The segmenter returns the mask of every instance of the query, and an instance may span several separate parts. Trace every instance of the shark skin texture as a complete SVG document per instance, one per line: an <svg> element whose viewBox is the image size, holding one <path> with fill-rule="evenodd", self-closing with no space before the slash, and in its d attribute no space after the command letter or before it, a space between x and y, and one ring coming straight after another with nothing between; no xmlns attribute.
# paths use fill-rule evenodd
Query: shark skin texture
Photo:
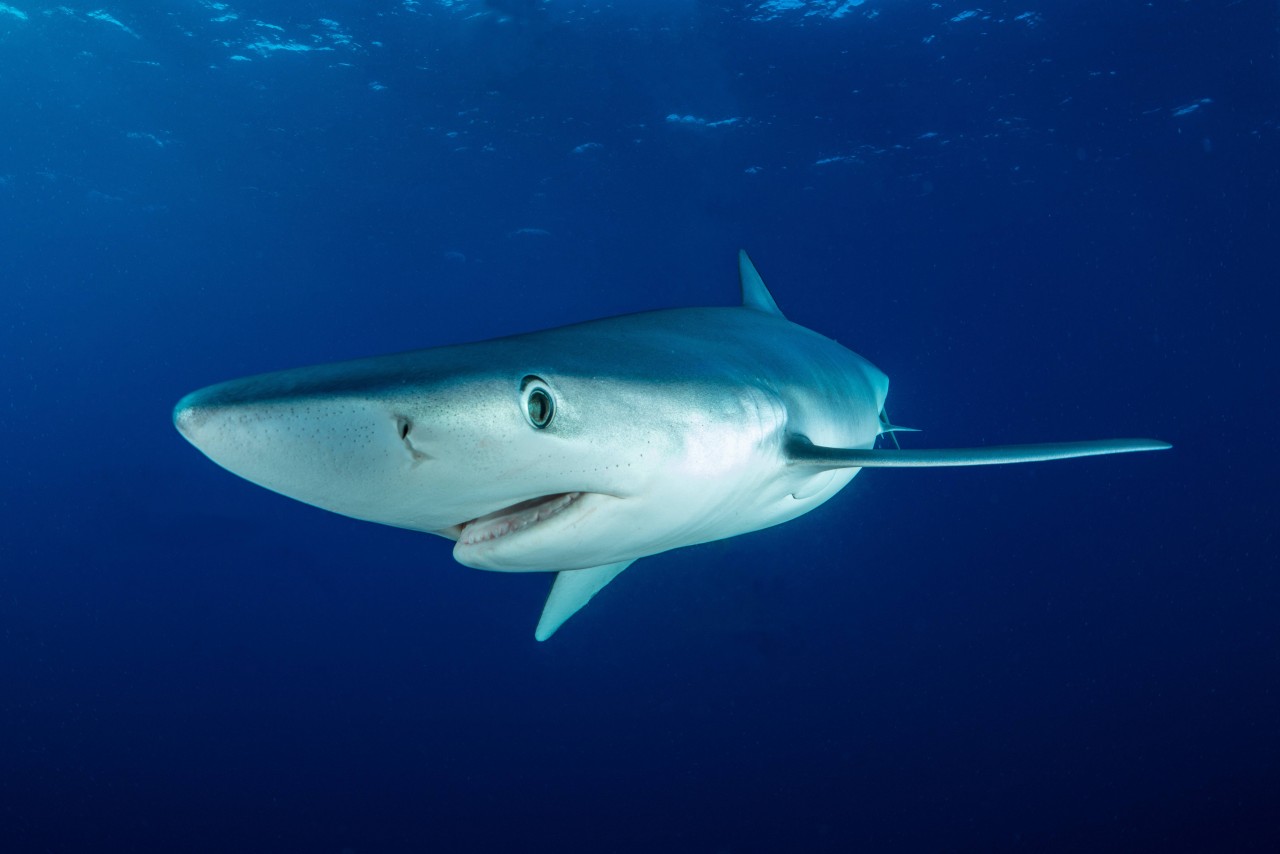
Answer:
<svg viewBox="0 0 1280 854"><path fill-rule="evenodd" d="M785 319L745 252L739 254L741 306L656 310L486 341L281 371L217 384L187 395L174 407L173 420L181 434L214 462L246 480L299 501L354 518L438 535L454 541L453 556L464 566L492 571L557 573L534 635L543 641L638 558L775 526L815 509L840 491L862 468L1005 464L1169 448L1157 439L1125 439L960 449L876 449L877 437L909 429L892 426L884 412L889 379L871 363L839 344Z"/></svg>

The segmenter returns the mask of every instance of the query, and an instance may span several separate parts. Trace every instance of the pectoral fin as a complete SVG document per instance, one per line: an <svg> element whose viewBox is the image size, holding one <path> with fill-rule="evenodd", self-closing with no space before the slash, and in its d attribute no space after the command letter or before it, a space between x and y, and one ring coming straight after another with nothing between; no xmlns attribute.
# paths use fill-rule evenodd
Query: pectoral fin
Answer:
<svg viewBox="0 0 1280 854"><path fill-rule="evenodd" d="M1124 439L968 448L909 450L831 448L813 445L805 436L795 435L788 439L786 449L789 465L819 468L967 466L1035 462L1106 454L1136 452L1169 449L1171 445L1162 441L1147 439Z"/></svg>
<svg viewBox="0 0 1280 854"><path fill-rule="evenodd" d="M544 641L551 637L566 620L587 604L590 599L630 565L634 561L625 561L591 568L558 572L545 604L534 637L539 641Z"/></svg>

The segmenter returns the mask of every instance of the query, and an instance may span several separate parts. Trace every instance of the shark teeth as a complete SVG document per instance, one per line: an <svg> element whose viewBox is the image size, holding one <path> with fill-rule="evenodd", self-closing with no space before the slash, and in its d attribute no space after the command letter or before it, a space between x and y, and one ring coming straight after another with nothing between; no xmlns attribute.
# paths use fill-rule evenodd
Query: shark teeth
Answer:
<svg viewBox="0 0 1280 854"><path fill-rule="evenodd" d="M519 503L463 524L459 544L469 546L497 539L522 530L558 514L576 502L585 493L579 492L570 492L541 497Z"/></svg>

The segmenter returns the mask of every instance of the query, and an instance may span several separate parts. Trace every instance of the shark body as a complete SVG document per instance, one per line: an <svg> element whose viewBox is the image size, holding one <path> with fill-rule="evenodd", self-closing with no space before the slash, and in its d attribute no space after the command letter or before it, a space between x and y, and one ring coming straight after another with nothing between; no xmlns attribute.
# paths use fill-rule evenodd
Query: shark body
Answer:
<svg viewBox="0 0 1280 854"><path fill-rule="evenodd" d="M889 379L866 359L783 316L745 253L740 253L741 307L664 309L499 339L278 372L210 386L182 398L173 413L179 431L218 465L265 488L343 515L448 537L457 562L477 569L557 573L534 636L542 641L638 558L770 527L809 512L839 492L862 468L1009 463L1166 448L1166 443L1143 439L924 451L876 450L878 436L897 430L883 414Z"/></svg>

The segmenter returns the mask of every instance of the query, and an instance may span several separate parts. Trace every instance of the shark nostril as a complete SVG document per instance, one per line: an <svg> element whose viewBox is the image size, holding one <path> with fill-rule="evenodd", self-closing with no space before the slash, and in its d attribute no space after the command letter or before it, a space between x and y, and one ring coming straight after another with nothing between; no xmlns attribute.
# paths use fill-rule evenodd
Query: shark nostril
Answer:
<svg viewBox="0 0 1280 854"><path fill-rule="evenodd" d="M429 458L428 455L415 446L414 442L409 438L413 428L413 420L406 416L396 415L395 420L397 433L405 448L409 453L415 465Z"/></svg>

